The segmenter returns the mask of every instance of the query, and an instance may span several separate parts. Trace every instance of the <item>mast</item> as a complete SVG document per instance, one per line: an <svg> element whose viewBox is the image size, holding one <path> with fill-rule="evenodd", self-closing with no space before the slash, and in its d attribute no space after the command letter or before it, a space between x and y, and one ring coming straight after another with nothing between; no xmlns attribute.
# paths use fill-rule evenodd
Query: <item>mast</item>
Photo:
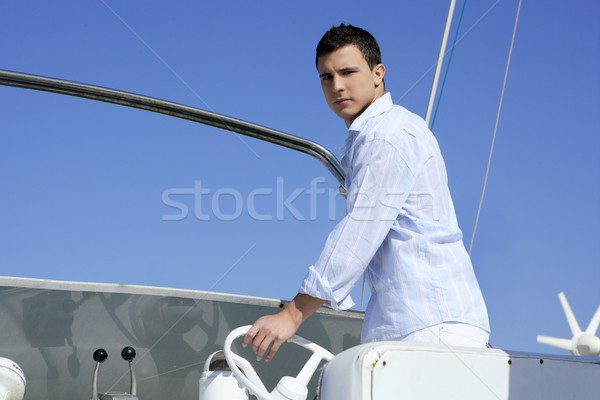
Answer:
<svg viewBox="0 0 600 400"><path fill-rule="evenodd" d="M448 39L451 23L453 17L456 1L457 0L451 0L448 13L445 27L439 52L438 59L434 76L427 108L425 120L427 125L431 127L430 121L437 90L438 83L440 75Z"/></svg>

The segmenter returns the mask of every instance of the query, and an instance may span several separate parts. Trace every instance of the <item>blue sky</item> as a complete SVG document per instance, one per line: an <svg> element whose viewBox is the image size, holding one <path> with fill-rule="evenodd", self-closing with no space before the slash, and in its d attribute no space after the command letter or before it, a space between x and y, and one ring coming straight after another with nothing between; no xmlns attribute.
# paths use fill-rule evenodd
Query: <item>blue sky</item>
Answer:
<svg viewBox="0 0 600 400"><path fill-rule="evenodd" d="M0 176L1 182L0 274L10 276L167 286L287 299L292 298L308 266L314 262L329 231L343 212L343 201L329 198L338 185L320 163L305 155L212 128L136 110L57 95L0 87ZM0 68L115 88L214 111L291 133L317 142L336 153L345 135L345 126L325 105L314 64L314 47L326 29L343 21L366 28L379 39L387 69L386 86L396 102L424 116L436 56L448 6L446 1L366 2L184 2L75 0L52 2L21 1L4 4L0 20ZM578 0L565 4L533 0L523 4L486 195L471 257L490 312L493 345L505 349L565 353L536 343L536 334L571 337L556 294L564 290L583 329L600 303L600 156L600 73L600 4ZM450 187L467 247L473 230L518 1L468 1L434 128L447 164ZM313 198L308 193L311 183L325 193ZM451 39L464 2L458 0ZM200 186L209 193L192 196ZM291 207L276 208L287 198ZM162 200L168 195L180 208ZM352 293L359 303L359 287Z"/></svg>

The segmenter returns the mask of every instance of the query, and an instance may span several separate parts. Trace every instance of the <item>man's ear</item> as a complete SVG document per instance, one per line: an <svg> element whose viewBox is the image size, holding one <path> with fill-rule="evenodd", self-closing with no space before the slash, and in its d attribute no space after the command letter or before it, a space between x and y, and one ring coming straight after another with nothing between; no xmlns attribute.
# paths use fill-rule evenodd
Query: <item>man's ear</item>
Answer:
<svg viewBox="0 0 600 400"><path fill-rule="evenodd" d="M377 64L373 69L373 75L375 86L377 87L383 83L383 81L385 74L386 70L384 65L382 64Z"/></svg>

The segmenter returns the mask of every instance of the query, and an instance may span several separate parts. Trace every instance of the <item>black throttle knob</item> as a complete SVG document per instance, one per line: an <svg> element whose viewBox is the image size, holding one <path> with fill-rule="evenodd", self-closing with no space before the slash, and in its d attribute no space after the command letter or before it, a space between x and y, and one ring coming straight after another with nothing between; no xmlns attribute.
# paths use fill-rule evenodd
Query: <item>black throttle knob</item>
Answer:
<svg viewBox="0 0 600 400"><path fill-rule="evenodd" d="M122 349L121 356L125 361L130 362L135 358L136 354L135 348L128 346Z"/></svg>
<svg viewBox="0 0 600 400"><path fill-rule="evenodd" d="M94 351L93 356L94 361L101 363L105 361L108 357L108 354L106 350L100 348Z"/></svg>

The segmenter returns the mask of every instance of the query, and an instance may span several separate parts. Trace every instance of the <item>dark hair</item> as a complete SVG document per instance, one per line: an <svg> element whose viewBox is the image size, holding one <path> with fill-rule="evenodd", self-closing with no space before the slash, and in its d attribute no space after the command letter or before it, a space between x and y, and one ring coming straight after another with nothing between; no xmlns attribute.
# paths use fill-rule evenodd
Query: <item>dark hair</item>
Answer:
<svg viewBox="0 0 600 400"><path fill-rule="evenodd" d="M338 49L348 45L354 45L360 50L371 69L381 63L381 54L379 46L375 38L367 31L361 28L342 23L338 27L334 26L325 33L319 42L316 49L316 61L317 66L319 57L330 53Z"/></svg>

